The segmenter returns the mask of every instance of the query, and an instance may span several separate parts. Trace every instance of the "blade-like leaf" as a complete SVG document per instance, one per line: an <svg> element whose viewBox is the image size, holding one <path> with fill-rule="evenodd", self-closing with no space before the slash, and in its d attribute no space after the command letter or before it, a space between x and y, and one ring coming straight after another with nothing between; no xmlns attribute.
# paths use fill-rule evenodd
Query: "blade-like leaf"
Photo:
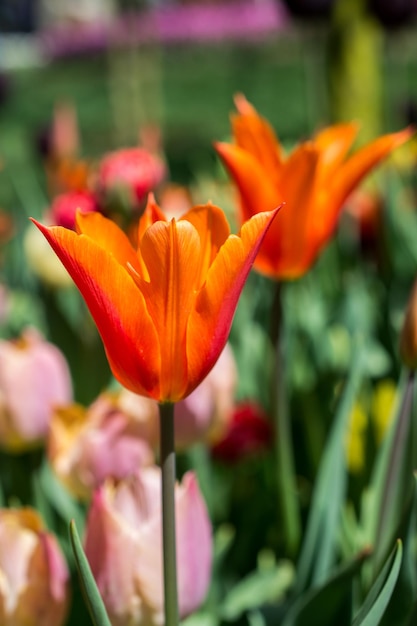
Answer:
<svg viewBox="0 0 417 626"><path fill-rule="evenodd" d="M80 540L75 523L72 519L70 523L70 537L73 550L80 579L80 583L87 606L94 625L97 626L111 626L103 601L101 597L83 549Z"/></svg>
<svg viewBox="0 0 417 626"><path fill-rule="evenodd" d="M345 455L345 435L354 400L363 376L365 364L364 350L358 344L351 366L349 375L324 453L315 484L308 523L297 569L298 573L296 587L297 595L309 585L320 585L326 578L334 561L335 553L335 548L341 512L346 492L347 474Z"/></svg>
<svg viewBox="0 0 417 626"><path fill-rule="evenodd" d="M368 594L352 625L353 626L378 626L384 614L393 593L399 574L403 555L402 543L399 539L392 553L391 553Z"/></svg>
<svg viewBox="0 0 417 626"><path fill-rule="evenodd" d="M370 555L365 550L354 560L339 568L332 577L327 580L325 584L309 590L298 597L288 610L281 626L311 626L317 623L321 626L346 625L350 624L350 611L353 582L360 570L365 559Z"/></svg>

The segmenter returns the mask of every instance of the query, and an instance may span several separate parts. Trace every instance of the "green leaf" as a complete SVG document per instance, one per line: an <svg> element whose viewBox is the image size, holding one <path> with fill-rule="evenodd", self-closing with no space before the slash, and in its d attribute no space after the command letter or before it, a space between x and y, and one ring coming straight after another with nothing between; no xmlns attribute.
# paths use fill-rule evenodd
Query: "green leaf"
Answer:
<svg viewBox="0 0 417 626"><path fill-rule="evenodd" d="M103 601L101 597L87 559L81 544L74 520L72 520L69 526L71 543L80 579L80 583L87 606L94 625L97 626L111 626Z"/></svg>
<svg viewBox="0 0 417 626"><path fill-rule="evenodd" d="M408 372L401 385L401 399L390 431L379 453L371 482L371 507L367 510L370 515L369 520L365 520L368 531L368 540L375 548L372 562L377 570L386 557L393 542L398 535L398 529L404 514L404 510L411 498L415 487L412 479L417 445L415 440L416 428L412 418L413 379Z"/></svg>
<svg viewBox="0 0 417 626"><path fill-rule="evenodd" d="M403 528L400 532L404 542L402 563L395 589L383 620L382 626L391 626L394 624L404 624L415 623L410 621L410 616L413 610L416 600L417 579L415 551L415 535L417 524L417 477L414 473L414 492L410 504L405 513Z"/></svg>
<svg viewBox="0 0 417 626"><path fill-rule="evenodd" d="M401 540L398 540L392 553L391 553L368 594L363 605L354 620L352 626L378 626L384 614L395 588L399 574L402 561L403 550Z"/></svg>
<svg viewBox="0 0 417 626"><path fill-rule="evenodd" d="M323 456L317 477L312 499L310 513L297 569L298 573L296 587L297 595L310 584L315 585L321 584L326 578L335 559L336 546L343 503L345 498L347 481L347 472L345 454L345 435L354 400L361 382L365 365L365 357L363 348L358 345L354 353L349 375Z"/></svg>
<svg viewBox="0 0 417 626"><path fill-rule="evenodd" d="M234 587L228 594L220 610L220 615L227 620L233 620L240 616L243 612L257 607L262 604L276 602L283 597L293 581L294 573L294 567L290 561L281 561L276 566L268 568L264 570L258 570L248 575Z"/></svg>
<svg viewBox="0 0 417 626"><path fill-rule="evenodd" d="M354 579L360 570L364 561L369 555L368 551L363 551L353 560L338 569L336 573L323 584L304 593L295 600L287 612L281 626L311 626L316 623L322 626L329 626L350 624L350 610Z"/></svg>

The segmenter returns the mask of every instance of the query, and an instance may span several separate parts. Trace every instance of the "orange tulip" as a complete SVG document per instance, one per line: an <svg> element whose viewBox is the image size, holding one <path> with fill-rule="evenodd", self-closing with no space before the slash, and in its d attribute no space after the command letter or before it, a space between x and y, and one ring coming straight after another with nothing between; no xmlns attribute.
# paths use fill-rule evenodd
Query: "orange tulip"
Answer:
<svg viewBox="0 0 417 626"><path fill-rule="evenodd" d="M311 266L335 229L341 209L348 196L365 175L395 148L405 142L413 134L411 129L383 136L356 152L353 156L347 157L358 130L356 123L338 124L322 130L312 140L300 143L287 158L269 123L259 115L253 106L241 95L236 98L237 113L232 118L232 126L235 144L216 143L215 147L239 190L241 205L241 218L243 222L261 211L268 211L285 201L286 206L265 237L254 265L258 271L276 279L292 279L303 275Z"/></svg>
<svg viewBox="0 0 417 626"><path fill-rule="evenodd" d="M175 402L187 396L203 379L214 365L226 342L239 296L263 238L278 211L259 213L243 225L238 236L230 235L229 226L222 210L210 204L193 208L179 220L167 221L158 206L151 200L139 224L138 249L134 249L125 234L115 224L98 213L78 214L76 220L77 233L62 227L47 227L37 224L79 288L91 312L102 338L113 374L127 389L163 402Z"/></svg>

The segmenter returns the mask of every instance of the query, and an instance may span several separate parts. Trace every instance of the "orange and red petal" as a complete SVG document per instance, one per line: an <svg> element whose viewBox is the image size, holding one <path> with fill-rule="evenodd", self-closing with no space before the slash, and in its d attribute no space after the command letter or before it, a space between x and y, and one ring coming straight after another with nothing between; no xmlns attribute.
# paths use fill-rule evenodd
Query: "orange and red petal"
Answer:
<svg viewBox="0 0 417 626"><path fill-rule="evenodd" d="M159 399L159 381L160 365L159 342L153 322L147 310L145 300L124 266L120 264L112 254L102 248L86 235L80 235L61 227L48 228L35 222L50 244L75 282L83 297L99 330L113 374L127 388L137 393Z"/></svg>
<svg viewBox="0 0 417 626"><path fill-rule="evenodd" d="M225 143L216 143L215 148L223 162L231 177L234 181L240 193L241 205L241 221L244 222L254 215L261 212L271 211L283 202L285 199L277 188L269 178L262 167L254 157L243 149L233 145Z"/></svg>
<svg viewBox="0 0 417 626"><path fill-rule="evenodd" d="M160 341L161 359L161 400L166 401L176 401L183 397L187 384L187 376L186 330L189 313L194 307L199 272L201 249L198 232L190 222L181 219L178 223L174 219L170 222L157 222L146 231L141 242L142 257L149 275L149 283L134 277L147 303L147 307Z"/></svg>
<svg viewBox="0 0 417 626"><path fill-rule="evenodd" d="M136 253L125 233L111 220L106 218L98 212L85 214L77 211L76 220L76 228L78 233L84 235L96 243L98 247L104 249L115 258L117 262L124 266L130 264L138 271L140 270Z"/></svg>
<svg viewBox="0 0 417 626"><path fill-rule="evenodd" d="M237 145L252 155L262 166L272 181L275 181L279 174L283 159L281 152L281 147L273 129L267 120L260 116L252 106L240 95L236 103L240 114L232 114L231 119L232 129L234 138Z"/></svg>
<svg viewBox="0 0 417 626"><path fill-rule="evenodd" d="M226 342L231 326L238 299L263 239L268 229L271 225L278 211L277 209L271 212L258 214L243 225L239 236L231 235L220 250L208 272L206 282L196 298L195 306L189 317L187 332L188 382L187 393L192 391L211 369L217 360Z"/></svg>
<svg viewBox="0 0 417 626"><path fill-rule="evenodd" d="M348 196L370 170L377 165L395 149L411 138L415 131L411 127L399 132L385 135L377 139L359 150L340 167L329 182L329 193L332 200L338 207L341 207Z"/></svg>
<svg viewBox="0 0 417 626"><path fill-rule="evenodd" d="M196 288L200 287L206 279L206 275L209 268L221 247L227 239L230 234L230 228L223 211L219 208L209 203L205 205L199 205L194 207L180 218L183 220L190 222L195 228L199 234L201 250L199 261L199 266L198 277L196 283Z"/></svg>
<svg viewBox="0 0 417 626"><path fill-rule="evenodd" d="M352 146L358 131L358 124L354 122L334 125L321 130L314 138L314 143L320 154L320 179L322 180L327 176L331 176L343 162Z"/></svg>

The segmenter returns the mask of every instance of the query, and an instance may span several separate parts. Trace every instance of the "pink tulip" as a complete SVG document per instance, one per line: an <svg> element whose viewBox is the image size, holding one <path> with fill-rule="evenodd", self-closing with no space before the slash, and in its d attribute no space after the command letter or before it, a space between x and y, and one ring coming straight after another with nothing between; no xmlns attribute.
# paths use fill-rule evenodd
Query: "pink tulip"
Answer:
<svg viewBox="0 0 417 626"><path fill-rule="evenodd" d="M98 210L98 206L97 201L93 194L87 191L67 191L56 196L51 205L46 217L46 221L52 225L62 226L69 229L75 230L75 217L78 209L83 213L90 213Z"/></svg>
<svg viewBox="0 0 417 626"><path fill-rule="evenodd" d="M234 399L237 382L237 369L232 350L228 343L224 349L214 367L200 385L186 398L175 405L175 433L176 445L181 448L186 447L199 440L210 438L217 438L224 430L233 412L234 406Z"/></svg>
<svg viewBox="0 0 417 626"><path fill-rule="evenodd" d="M130 196L130 200L135 204L144 201L149 192L155 189L164 178L166 174L166 168L164 163L160 157L140 147L132 147L123 149L107 154L102 160L99 167L98 178L98 186L105 194L122 189L127 190Z"/></svg>
<svg viewBox="0 0 417 626"><path fill-rule="evenodd" d="M95 493L88 518L85 548L92 570L105 603L113 626L160 626L163 622L163 587L161 529L161 483L160 468L153 467L144 469L128 480L115 484L109 481ZM212 553L211 527L207 511L194 474L190 472L184 476L182 483L176 485L175 497L177 522L176 531L178 570L178 589L180 614L183 618L197 609L204 599L210 580Z"/></svg>
<svg viewBox="0 0 417 626"><path fill-rule="evenodd" d="M52 418L49 436L48 454L51 465L59 478L76 497L83 499L89 498L92 492L96 488L108 477L119 479L134 473L139 466L148 465L154 462L154 456L149 440L154 438L152 430L156 427L158 407L154 401L136 396L136 412L123 410L121 399L126 406L125 393L116 394L103 393L88 409L75 404L57 409Z"/></svg>
<svg viewBox="0 0 417 626"><path fill-rule="evenodd" d="M0 340L0 446L14 452L19 452L39 443L46 435L53 409L57 405L68 404L72 399L72 390L70 374L65 358L56 346L44 340L40 334L33 329L27 329L18 340L12 341Z"/></svg>
<svg viewBox="0 0 417 626"><path fill-rule="evenodd" d="M40 518L35 510L28 508L23 509L0 509L0 622L2 626L59 626L63 624L67 612L68 598L67 584L68 580L68 571L65 561L54 536L44 530Z"/></svg>

